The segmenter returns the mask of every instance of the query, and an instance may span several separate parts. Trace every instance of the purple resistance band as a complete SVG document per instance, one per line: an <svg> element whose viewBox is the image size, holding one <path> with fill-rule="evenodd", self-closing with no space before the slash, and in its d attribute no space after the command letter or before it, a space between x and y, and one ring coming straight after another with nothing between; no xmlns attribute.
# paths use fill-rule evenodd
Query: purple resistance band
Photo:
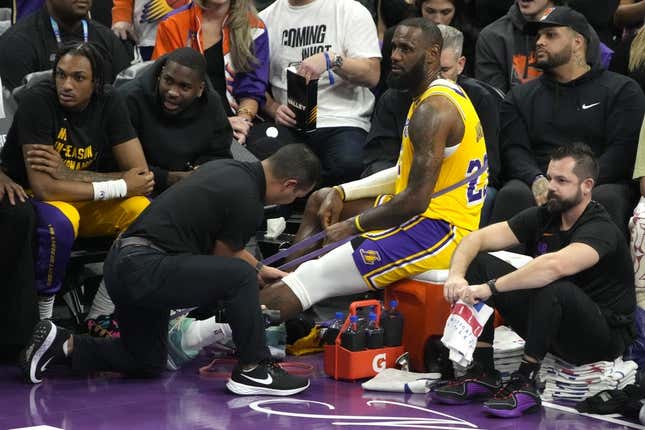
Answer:
<svg viewBox="0 0 645 430"><path fill-rule="evenodd" d="M314 244L325 237L325 230L324 230L298 243L263 260L262 264L269 265L285 257L290 255L299 250L304 249ZM354 235L326 245L321 248L304 255L286 263L277 268L281 270L285 270L309 260L313 259L334 249L350 241L358 235ZM458 182L439 191L431 195L431 198L435 198L454 190L478 178L483 172L487 170L488 164L487 158L482 165L477 171Z"/></svg>

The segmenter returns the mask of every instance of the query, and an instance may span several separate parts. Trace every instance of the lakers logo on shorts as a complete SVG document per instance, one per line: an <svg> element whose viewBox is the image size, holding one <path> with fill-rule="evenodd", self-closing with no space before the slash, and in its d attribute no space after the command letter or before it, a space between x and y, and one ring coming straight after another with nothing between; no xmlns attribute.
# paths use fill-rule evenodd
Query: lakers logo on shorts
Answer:
<svg viewBox="0 0 645 430"><path fill-rule="evenodd" d="M360 254L364 264L369 265L373 265L381 261L381 257L379 253L377 251L373 250L368 250L360 249Z"/></svg>

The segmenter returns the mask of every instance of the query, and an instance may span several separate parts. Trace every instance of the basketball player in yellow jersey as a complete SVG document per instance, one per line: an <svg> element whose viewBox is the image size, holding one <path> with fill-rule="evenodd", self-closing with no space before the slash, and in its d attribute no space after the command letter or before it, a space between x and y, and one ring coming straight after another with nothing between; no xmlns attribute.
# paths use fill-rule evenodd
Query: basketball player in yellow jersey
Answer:
<svg viewBox="0 0 645 430"><path fill-rule="evenodd" d="M484 138L477 114L464 91L453 82L438 79L442 38L437 26L421 18L404 20L395 31L392 43L392 71L387 81L390 87L410 90L414 96L403 133L401 152L396 166L360 180L317 191L308 200L303 221L295 240L301 240L325 228L329 243L357 234L361 235L317 260L305 262L294 272L260 292L260 303L281 311L281 318L288 319L325 298L356 293L385 287L395 281L433 269L447 269L454 249L463 237L478 226L487 184L486 154ZM456 184L461 184L436 198L433 194ZM464 180L477 172L482 173L471 180Z"/></svg>

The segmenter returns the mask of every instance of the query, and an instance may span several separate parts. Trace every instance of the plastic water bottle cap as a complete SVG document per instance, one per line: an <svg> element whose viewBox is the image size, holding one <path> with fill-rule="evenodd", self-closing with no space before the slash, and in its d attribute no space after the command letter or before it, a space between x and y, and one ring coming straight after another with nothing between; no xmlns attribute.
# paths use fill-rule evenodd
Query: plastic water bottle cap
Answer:
<svg viewBox="0 0 645 430"><path fill-rule="evenodd" d="M369 315L369 320L372 321L376 321L377 318L376 313L372 312L370 312Z"/></svg>
<svg viewBox="0 0 645 430"><path fill-rule="evenodd" d="M335 318L338 320L342 320L344 317L344 313L342 312L336 312L335 314Z"/></svg>
<svg viewBox="0 0 645 430"><path fill-rule="evenodd" d="M350 322L352 323L356 323L358 321L358 317L357 315L354 315L350 316Z"/></svg>
<svg viewBox="0 0 645 430"><path fill-rule="evenodd" d="M394 299L395 300L391 300L390 304L390 308L393 309L395 309L398 305L398 301Z"/></svg>

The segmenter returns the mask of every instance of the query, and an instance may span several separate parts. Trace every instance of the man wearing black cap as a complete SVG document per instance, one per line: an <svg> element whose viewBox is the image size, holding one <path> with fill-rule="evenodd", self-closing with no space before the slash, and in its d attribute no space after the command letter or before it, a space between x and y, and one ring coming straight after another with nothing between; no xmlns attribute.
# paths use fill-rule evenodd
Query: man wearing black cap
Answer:
<svg viewBox="0 0 645 430"><path fill-rule="evenodd" d="M535 65L545 72L540 78L513 88L507 95L500 110L502 173L508 181L498 194L491 222L507 220L524 208L545 204L548 181L544 176L550 152L567 141L580 141L590 146L600 165L600 175L592 197L603 204L623 233L627 236L627 221L637 195L631 183L629 166L633 165L640 126L645 108L645 98L638 84L631 79L605 70L586 61L587 48L591 35L588 24L584 16L566 7L556 7L546 10L542 17L526 26L529 31L537 33Z"/></svg>

